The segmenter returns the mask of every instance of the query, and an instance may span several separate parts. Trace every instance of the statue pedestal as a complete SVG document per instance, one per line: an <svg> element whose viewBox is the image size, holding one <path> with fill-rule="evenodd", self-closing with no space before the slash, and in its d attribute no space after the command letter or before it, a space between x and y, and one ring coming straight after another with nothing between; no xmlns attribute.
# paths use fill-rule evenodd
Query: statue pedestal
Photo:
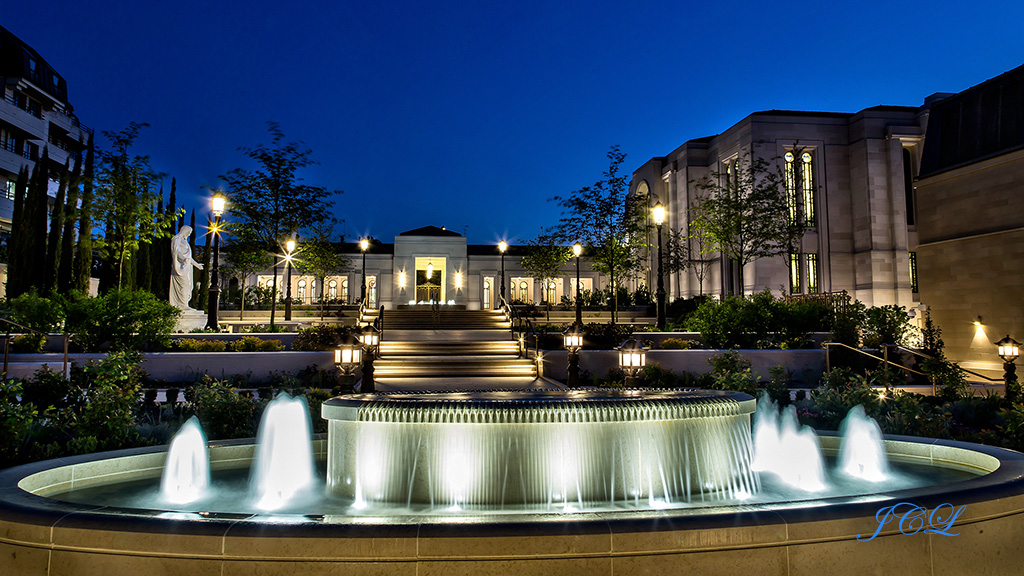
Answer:
<svg viewBox="0 0 1024 576"><path fill-rule="evenodd" d="M203 328L207 325L208 316L205 312L195 310L182 311L177 321L176 328L176 333L187 333L196 328Z"/></svg>

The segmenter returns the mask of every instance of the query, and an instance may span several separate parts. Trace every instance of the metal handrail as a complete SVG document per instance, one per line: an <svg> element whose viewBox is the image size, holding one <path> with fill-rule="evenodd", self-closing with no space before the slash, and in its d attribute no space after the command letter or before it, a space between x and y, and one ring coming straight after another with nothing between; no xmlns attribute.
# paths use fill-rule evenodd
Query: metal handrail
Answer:
<svg viewBox="0 0 1024 576"><path fill-rule="evenodd" d="M957 363L953 362L961 370L967 373L991 382L1002 382L1002 379L992 378L971 370L964 368ZM936 360L936 358L916 350L911 349L896 345L894 347L898 349L926 359Z"/></svg>
<svg viewBox="0 0 1024 576"><path fill-rule="evenodd" d="M374 322L374 326L378 329L379 333L379 339L383 341L384 335L384 318L385 306L381 305L379 309L379 313L377 317Z"/></svg>
<svg viewBox="0 0 1024 576"><path fill-rule="evenodd" d="M10 328L8 328L5 335L4 342L3 374L5 378L8 372L9 362L11 332ZM63 339L63 373L66 378L68 375L68 346L70 338L68 332L62 333ZM0 317L0 320L6 324L12 326L31 332L45 336L49 334L20 324L5 318Z"/></svg>
<svg viewBox="0 0 1024 576"><path fill-rule="evenodd" d="M893 362L888 360L887 357L873 355L861 349L850 346L843 343L833 342L826 342L822 344L826 351L826 371L830 371L831 369L830 365L829 348L833 346L839 346L859 353L889 365L891 365L912 373L927 377L929 375Z"/></svg>

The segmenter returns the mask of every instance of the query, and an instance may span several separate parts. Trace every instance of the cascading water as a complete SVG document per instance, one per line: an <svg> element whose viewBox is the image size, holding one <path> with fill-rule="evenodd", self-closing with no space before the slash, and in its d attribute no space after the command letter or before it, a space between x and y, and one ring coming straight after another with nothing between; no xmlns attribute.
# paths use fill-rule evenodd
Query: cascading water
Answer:
<svg viewBox="0 0 1024 576"><path fill-rule="evenodd" d="M293 398L285 394L280 394L267 405L260 423L255 460L253 464L251 484L256 494L258 507L265 510L279 509L303 491L314 485L315 477L311 438L311 426L306 402L301 398Z"/></svg>
<svg viewBox="0 0 1024 576"><path fill-rule="evenodd" d="M210 483L210 466L206 438L197 419L194 415L181 426L169 445L161 482L161 497L166 501L177 504L187 504L207 495Z"/></svg>
<svg viewBox="0 0 1024 576"><path fill-rule="evenodd" d="M753 411L754 400L744 394L706 391L670 392L593 390L580 392L542 392L351 396L329 400L324 406L324 416L329 422L327 491L354 499L357 510L370 501L406 504L429 504L435 508L458 510L468 506L545 506L569 511L582 509L592 502L644 504L657 507L683 502L741 497L758 491L757 476L750 471L749 413Z"/></svg>
<svg viewBox="0 0 1024 576"><path fill-rule="evenodd" d="M844 473L857 478L874 482L880 482L891 478L889 466L880 428L876 421L867 416L862 406L857 406L851 409L840 428L842 438L839 454L839 469Z"/></svg>
<svg viewBox="0 0 1024 576"><path fill-rule="evenodd" d="M789 406L780 414L778 407L764 395L758 403L754 427L754 459L751 467L754 471L774 474L786 484L807 491L815 492L827 489L824 461L816 434L810 427L805 426L801 428L798 421L795 407Z"/></svg>

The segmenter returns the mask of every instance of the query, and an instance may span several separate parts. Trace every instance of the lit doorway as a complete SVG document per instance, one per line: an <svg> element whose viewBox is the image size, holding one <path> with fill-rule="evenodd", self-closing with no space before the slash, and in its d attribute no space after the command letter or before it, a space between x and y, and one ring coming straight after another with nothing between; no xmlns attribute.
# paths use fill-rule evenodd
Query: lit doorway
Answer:
<svg viewBox="0 0 1024 576"><path fill-rule="evenodd" d="M428 302L432 300L438 300L444 302L446 298L446 278L445 274L446 258L442 257L416 257L415 262L415 289L417 302Z"/></svg>

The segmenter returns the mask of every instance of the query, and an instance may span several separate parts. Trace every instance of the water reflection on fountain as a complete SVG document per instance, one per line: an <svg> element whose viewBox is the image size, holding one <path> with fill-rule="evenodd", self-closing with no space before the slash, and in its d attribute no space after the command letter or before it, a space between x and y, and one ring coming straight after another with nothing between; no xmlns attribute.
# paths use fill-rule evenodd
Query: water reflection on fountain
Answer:
<svg viewBox="0 0 1024 576"><path fill-rule="evenodd" d="M873 482L881 482L890 478L889 466L880 428L876 421L867 416L862 406L857 406L850 410L839 429L842 438L839 454L839 469L844 473L854 477Z"/></svg>

